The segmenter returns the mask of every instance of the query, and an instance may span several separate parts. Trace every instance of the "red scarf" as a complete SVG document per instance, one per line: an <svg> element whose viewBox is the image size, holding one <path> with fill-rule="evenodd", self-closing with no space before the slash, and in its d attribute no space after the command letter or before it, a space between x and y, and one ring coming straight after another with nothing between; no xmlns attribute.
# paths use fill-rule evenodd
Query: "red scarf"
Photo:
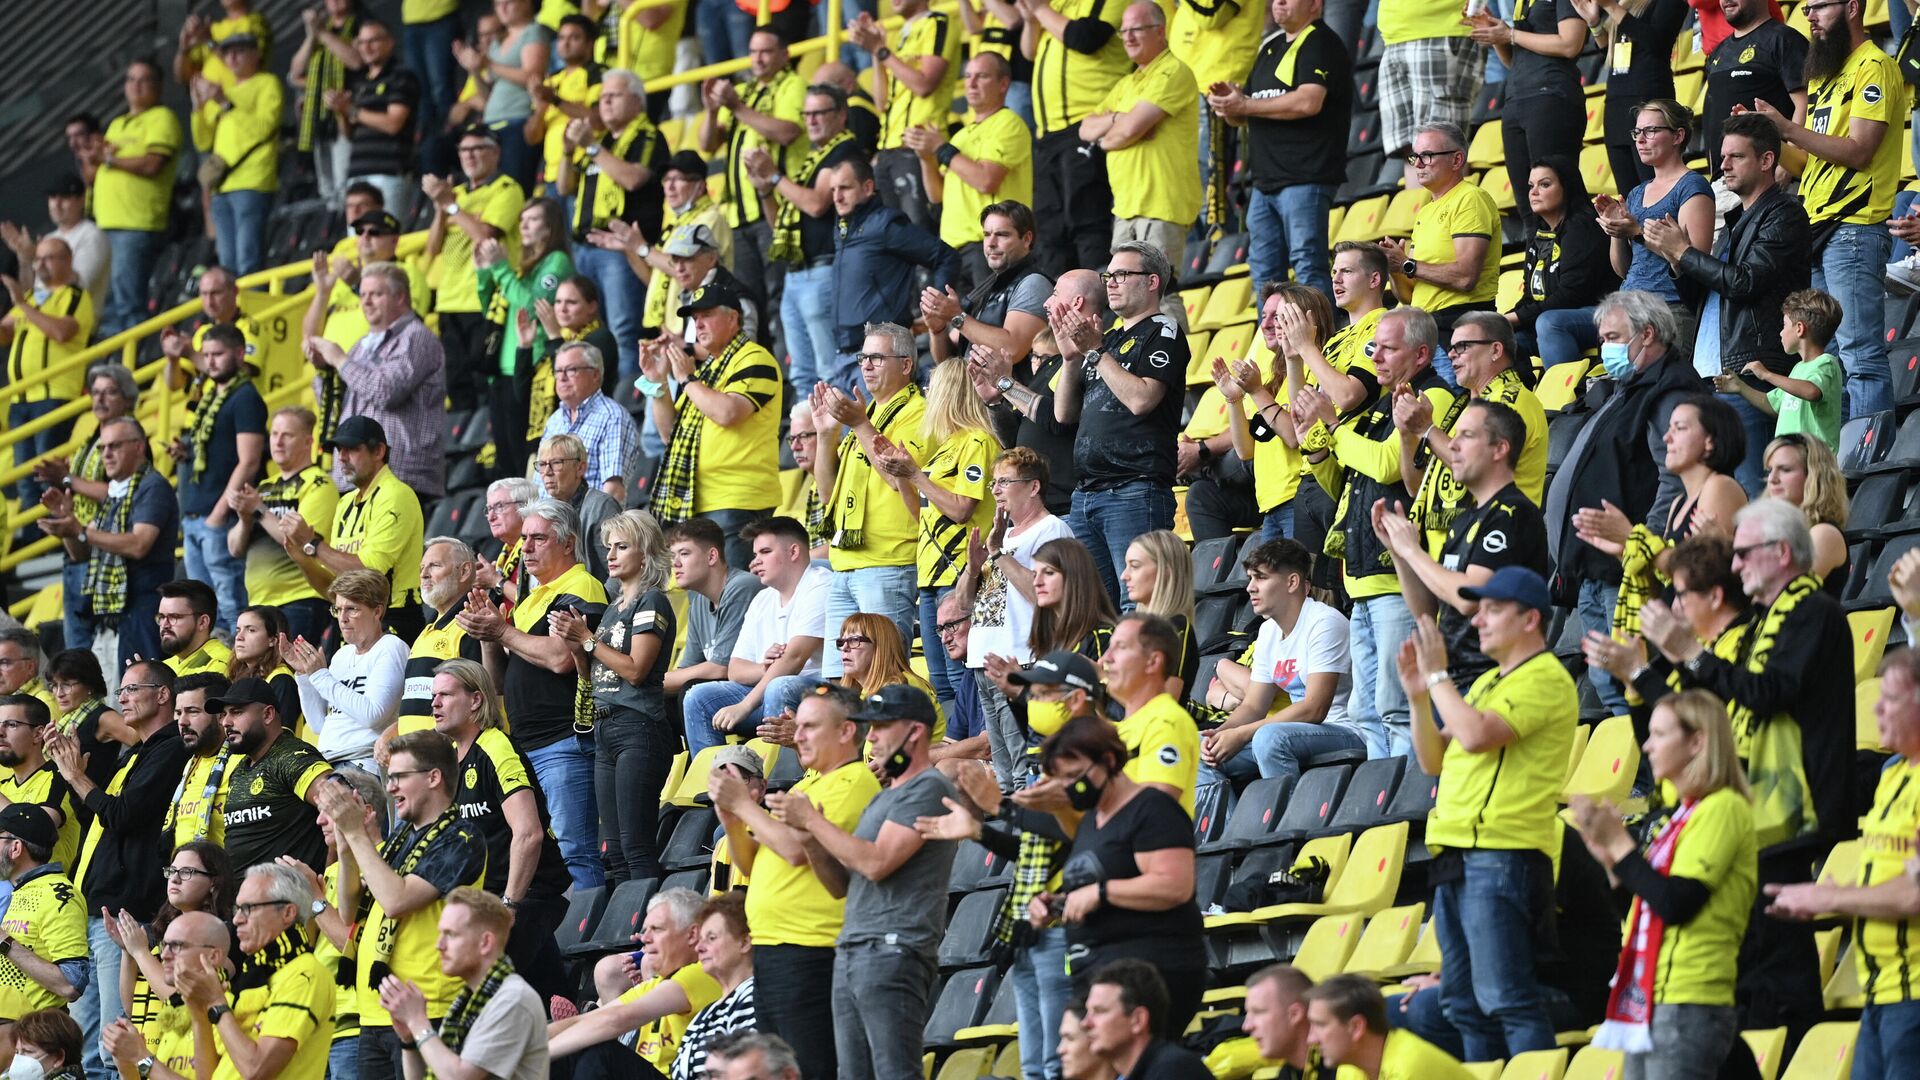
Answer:
<svg viewBox="0 0 1920 1080"><path fill-rule="evenodd" d="M1629 914L1629 926L1611 988L1604 1021L1593 1042L1600 1048L1634 1053L1650 1052L1653 1048L1650 1031L1655 975L1664 932L1664 921L1641 897L1634 897ZM1662 876L1668 876L1680 835L1698 801L1686 799L1653 839L1646 852L1647 863Z"/></svg>

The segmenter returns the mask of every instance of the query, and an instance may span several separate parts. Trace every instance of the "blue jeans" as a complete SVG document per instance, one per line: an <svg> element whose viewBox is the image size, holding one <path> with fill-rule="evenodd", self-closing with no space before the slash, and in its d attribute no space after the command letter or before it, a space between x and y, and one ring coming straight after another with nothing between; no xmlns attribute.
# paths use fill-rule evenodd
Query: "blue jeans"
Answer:
<svg viewBox="0 0 1920 1080"><path fill-rule="evenodd" d="M1545 367L1580 360L1585 350L1597 347L1599 343L1597 327L1594 322L1595 308L1579 308L1575 309L1558 309L1541 313L1536 319L1534 329L1539 354Z"/></svg>
<svg viewBox="0 0 1920 1080"><path fill-rule="evenodd" d="M1290 264L1298 282L1319 290L1332 299L1327 228L1328 216L1335 188L1325 184L1294 184L1269 195L1253 188L1249 194L1247 229L1251 239L1247 257L1256 283L1279 283L1287 280L1287 268Z"/></svg>
<svg viewBox="0 0 1920 1080"><path fill-rule="evenodd" d="M165 231L107 230L105 234L111 251L109 294L101 315L98 335L103 339L134 326L148 317L149 281L156 262L166 244Z"/></svg>
<svg viewBox="0 0 1920 1080"><path fill-rule="evenodd" d="M1749 499L1758 498L1765 486L1764 456L1766 447L1773 438L1776 418L1763 413L1739 394L1723 394L1716 395L1733 408L1740 417L1746 440L1745 453L1735 472L1735 477L1746 492Z"/></svg>
<svg viewBox="0 0 1920 1080"><path fill-rule="evenodd" d="M231 632L239 611L247 605L247 592L245 584L245 559L232 556L227 548L227 529L223 526L209 526L204 517L189 517L182 520L182 534L187 577L213 585L218 600L217 627Z"/></svg>
<svg viewBox="0 0 1920 1080"><path fill-rule="evenodd" d="M1396 593L1355 600L1350 623L1350 648L1354 678L1348 709L1348 724L1357 729L1371 759L1410 755L1410 704L1398 677L1397 658L1400 643L1412 637L1415 624L1403 596Z"/></svg>
<svg viewBox="0 0 1920 1080"><path fill-rule="evenodd" d="M1010 84L1005 103L1006 107L1026 121L1030 130L1034 129L1033 99L1031 82L1015 81Z"/></svg>
<svg viewBox="0 0 1920 1080"><path fill-rule="evenodd" d="M929 674L929 680L941 708L947 717L952 718L956 707L953 685L958 679L970 677L964 665L949 658L938 634L938 608L941 602L952 590L952 585L938 588L921 588L919 592L920 636Z"/></svg>
<svg viewBox="0 0 1920 1080"><path fill-rule="evenodd" d="M753 18L740 10L732 0L698 0L696 20L703 61L710 65L746 55L753 25Z"/></svg>
<svg viewBox="0 0 1920 1080"><path fill-rule="evenodd" d="M326 1074L328 1080L358 1080L359 1069L357 1037L337 1039L331 1043Z"/></svg>
<svg viewBox="0 0 1920 1080"><path fill-rule="evenodd" d="M1350 749L1367 751L1367 743L1353 727L1343 723L1280 722L1262 725L1239 752L1216 767L1201 762L1197 787L1224 779L1237 791L1256 780L1287 776L1297 777L1304 770L1303 761L1320 754Z"/></svg>
<svg viewBox="0 0 1920 1080"><path fill-rule="evenodd" d="M216 230L216 249L219 263L240 277L262 268L266 224L273 197L269 192L241 190L215 194L212 201Z"/></svg>
<svg viewBox="0 0 1920 1080"><path fill-rule="evenodd" d="M608 386L625 385L638 371L637 349L645 303L645 287L627 264L623 253L577 244L573 250L576 270L594 282L600 291L606 322L618 348L618 374L605 380Z"/></svg>
<svg viewBox="0 0 1920 1080"><path fill-rule="evenodd" d="M1854 1053L1851 1077L1855 1080L1915 1080L1920 1077L1920 1000L1894 1004L1866 1006L1862 1013Z"/></svg>
<svg viewBox="0 0 1920 1080"><path fill-rule="evenodd" d="M1021 1032L1034 1035L1020 1040L1022 1080L1060 1080L1061 1063L1057 1053L1060 1019L1072 995L1072 983L1066 972L1066 935L1063 927L1054 927L1037 933L1029 946L1016 952L1010 972L1014 985L1016 1012Z"/></svg>
<svg viewBox="0 0 1920 1080"><path fill-rule="evenodd" d="M837 681L844 673L839 651L832 644L840 635L842 626L848 617L859 612L879 614L893 621L901 633L903 646L909 649L917 631L918 607L917 566L872 567L834 572L827 604L821 674L827 679Z"/></svg>
<svg viewBox="0 0 1920 1080"><path fill-rule="evenodd" d="M1446 962L1441 971L1440 997L1446 1017L1460 1033L1467 1061L1502 1060L1525 1051L1551 1049L1556 1045L1555 1029L1535 974L1533 874L1547 868L1535 852L1472 850L1464 851L1465 877L1436 889L1434 928Z"/></svg>
<svg viewBox="0 0 1920 1080"><path fill-rule="evenodd" d="M422 131L437 131L456 100L459 87L456 64L452 52L452 44L460 31L460 19L456 14L430 22L404 25L402 35L405 66L419 77L422 82L418 129Z"/></svg>
<svg viewBox="0 0 1920 1080"><path fill-rule="evenodd" d="M1618 586L1594 580L1581 582L1577 604L1577 611L1585 631L1606 634L1611 633L1611 620L1618 596ZM1610 715L1622 715L1629 712L1623 690L1611 674L1593 665L1587 665L1587 679Z"/></svg>
<svg viewBox="0 0 1920 1080"><path fill-rule="evenodd" d="M14 449L14 464L20 467L66 443L74 423L69 420L53 425L16 443ZM8 429L15 430L32 421L56 411L67 402L57 397L39 401L15 401L7 406ZM45 487L29 473L17 483L15 491L23 510L38 504Z"/></svg>
<svg viewBox="0 0 1920 1080"><path fill-rule="evenodd" d="M599 844L594 787L594 751L591 743L573 734L554 743L526 753L538 785L547 795L552 827L576 889L595 888L604 883L604 872L599 857Z"/></svg>
<svg viewBox="0 0 1920 1080"><path fill-rule="evenodd" d="M1897 218L1908 216L1916 202L1920 202L1920 192L1903 190L1896 193L1892 217ZM1916 248L1895 236L1889 254L1889 262L1898 262L1913 254ZM1920 146L1920 132L1916 132L1913 141L1916 146ZM1904 3L1898 6L1904 16Z"/></svg>
<svg viewBox="0 0 1920 1080"><path fill-rule="evenodd" d="M63 598L63 636L66 648L87 650L91 648L94 635L92 620L78 616L79 604L78 599L85 587L87 561L83 559L77 562L69 561L64 564L62 570Z"/></svg>
<svg viewBox="0 0 1920 1080"><path fill-rule="evenodd" d="M726 734L715 730L712 723L714 714L723 708L742 703L752 688L727 680L699 683L687 689L683 697L683 724L689 755L697 755L701 750L726 743ZM744 738L752 736L762 718L769 693L762 703L762 708L736 726L732 732Z"/></svg>
<svg viewBox="0 0 1920 1080"><path fill-rule="evenodd" d="M1263 541L1292 538L1294 529L1294 508L1291 501L1266 511L1262 522L1261 535Z"/></svg>
<svg viewBox="0 0 1920 1080"><path fill-rule="evenodd" d="M1885 223L1869 225L1842 224L1827 244L1812 274L1812 287L1832 294L1841 304L1844 317L1829 350L1839 356L1846 371L1845 419L1868 415L1892 408L1891 381L1884 338L1885 268L1891 249L1891 236Z"/></svg>
<svg viewBox="0 0 1920 1080"><path fill-rule="evenodd" d="M842 352L836 349L827 365L822 366L820 358L816 357L816 381L827 383L850 395L864 394L866 390L859 374L858 362L854 353Z"/></svg>
<svg viewBox="0 0 1920 1080"><path fill-rule="evenodd" d="M70 1007L70 1013L81 1029L83 1061L89 1075L106 1075L101 1052L100 1032L124 1014L119 993L119 967L122 955L120 948L110 937L103 919L96 914L87 919L88 948L92 966L89 979L80 996Z"/></svg>
<svg viewBox="0 0 1920 1080"><path fill-rule="evenodd" d="M1459 390L1459 383L1450 356L1443 343L1435 348L1431 364L1432 369L1444 382L1450 388Z"/></svg>
<svg viewBox="0 0 1920 1080"><path fill-rule="evenodd" d="M1074 490L1068 522L1076 538L1089 549L1106 590L1123 612L1131 611L1134 606L1119 586L1127 549L1133 540L1146 532L1173 528L1176 501L1169 485L1150 480L1141 480L1098 491Z"/></svg>
<svg viewBox="0 0 1920 1080"><path fill-rule="evenodd" d="M789 270L785 278L785 287L780 306L780 316L785 332L790 361L788 380L796 397L809 394L813 386L830 374L837 357L832 329L833 269L831 263L819 267Z"/></svg>

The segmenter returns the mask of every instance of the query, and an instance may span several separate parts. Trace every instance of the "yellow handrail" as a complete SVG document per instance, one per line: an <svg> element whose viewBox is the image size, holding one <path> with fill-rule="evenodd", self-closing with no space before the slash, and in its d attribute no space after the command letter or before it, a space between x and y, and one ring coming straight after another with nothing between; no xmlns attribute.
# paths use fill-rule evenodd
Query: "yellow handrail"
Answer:
<svg viewBox="0 0 1920 1080"><path fill-rule="evenodd" d="M646 90L650 93L690 84L698 84L710 78L727 76L748 69L750 61L745 57L708 64L685 71L645 79ZM828 0L828 31L826 35L812 38L790 45L788 51L791 57L823 52L830 61L838 54L840 48L842 0ZM637 0L621 14L622 23L644 8L658 6L673 0ZM934 0L930 8L949 12L956 11L958 0ZM905 20L899 16L889 16L879 21L882 27L890 31L904 24ZM765 25L767 9L765 0L760 0L761 25ZM625 67L629 57L623 54L619 59ZM621 34L624 43L624 28Z"/></svg>

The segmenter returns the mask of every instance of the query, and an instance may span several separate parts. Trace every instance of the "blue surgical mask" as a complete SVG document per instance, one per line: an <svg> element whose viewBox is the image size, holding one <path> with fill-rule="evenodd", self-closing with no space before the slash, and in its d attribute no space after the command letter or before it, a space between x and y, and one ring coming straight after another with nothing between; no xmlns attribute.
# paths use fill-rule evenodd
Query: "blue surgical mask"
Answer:
<svg viewBox="0 0 1920 1080"><path fill-rule="evenodd" d="M1606 372L1616 381L1623 380L1634 373L1635 369L1630 356L1628 345L1623 342L1605 342L1600 345L1600 358Z"/></svg>

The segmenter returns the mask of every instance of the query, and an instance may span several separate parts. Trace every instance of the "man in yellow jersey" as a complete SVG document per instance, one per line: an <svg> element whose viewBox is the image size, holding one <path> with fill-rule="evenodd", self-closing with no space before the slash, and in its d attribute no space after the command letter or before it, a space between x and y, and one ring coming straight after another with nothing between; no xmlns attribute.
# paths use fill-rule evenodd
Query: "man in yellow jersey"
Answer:
<svg viewBox="0 0 1920 1080"><path fill-rule="evenodd" d="M1119 30L1127 55L1137 68L1120 79L1079 127L1080 137L1104 153L1113 200L1113 245L1139 240L1161 250L1175 266L1183 265L1186 234L1201 210L1202 188L1196 167L1199 90L1192 71L1168 48L1165 12L1155 0L1137 0L1127 8Z"/></svg>
<svg viewBox="0 0 1920 1080"><path fill-rule="evenodd" d="M78 162L92 189L92 214L107 238L112 252L109 292L101 301L101 334L112 336L145 316L152 270L165 242L174 178L174 167L184 141L176 113L160 104L162 72L154 61L141 59L128 63L122 87L128 111L109 123L103 138L90 142Z"/></svg>
<svg viewBox="0 0 1920 1080"><path fill-rule="evenodd" d="M895 44L889 46L883 26L865 11L848 26L848 42L872 55L875 70L874 103L882 118L881 133L873 165L881 203L904 213L912 223L930 232L937 230L917 156L903 141L907 129L928 124L946 125L960 58L962 29L947 13L931 11L928 0L891 0L891 12L904 20Z"/></svg>
<svg viewBox="0 0 1920 1080"><path fill-rule="evenodd" d="M165 897L159 871L169 855L162 837L165 812L188 755L173 719L172 670L157 661L143 661L130 666L123 675L119 698L126 726L108 734L123 747L119 766L105 788L96 786L87 773L75 734L52 734L47 741L47 751L79 802L92 814L71 879L93 913L87 920L87 940L92 963L91 978L74 1011L89 1045L97 1043L99 1029L125 1013L118 990L121 954L98 911L127 911L142 919L151 919Z"/></svg>
<svg viewBox="0 0 1920 1080"><path fill-rule="evenodd" d="M636 346L643 326L645 286L620 251L600 248L585 242L591 233L604 229L616 219L632 226L645 244L659 243L665 195L660 178L670 155L667 142L644 113L644 88L639 76L622 68L605 72L598 105L599 131L588 118L569 121L563 136L564 150L558 165L556 186L572 205L573 255L578 272L592 280L601 293L603 316L618 345L620 382L627 382L636 369Z"/></svg>
<svg viewBox="0 0 1920 1080"><path fill-rule="evenodd" d="M318 641L330 617L325 599L284 550L286 517L292 513L313 524L323 538L333 519L340 495L329 477L313 460L315 416L302 406L287 406L275 411L269 423L267 440L272 469L258 487L244 486L228 500L236 517L228 533L229 552L246 560L247 595L252 603L277 605L288 620L290 637Z"/></svg>
<svg viewBox="0 0 1920 1080"><path fill-rule="evenodd" d="M176 981L180 994L195 1013L206 1015L216 1037L220 1063L213 1075L220 1080L269 1075L295 1080L324 1080L333 1027L336 980L314 953L316 930L309 929L315 898L302 872L278 863L263 863L246 868L234 905L234 931L241 959L230 979L221 973L220 959L203 950L179 966Z"/></svg>
<svg viewBox="0 0 1920 1080"><path fill-rule="evenodd" d="M0 922L0 1021L4 1021L6 1048L12 1050L11 1027L14 1020L37 1009L63 1007L78 1001L78 986L90 976L84 899L61 868L50 863L58 835L52 819L40 809L29 805L11 805L0 809L0 872L13 887L9 908Z"/></svg>
<svg viewBox="0 0 1920 1080"><path fill-rule="evenodd" d="M678 312L694 324L695 340L690 350L676 337L659 337L643 343L641 370L653 418L668 447L651 485L651 510L663 526L674 526L697 515L707 517L733 539L747 523L769 513L778 494L778 431L784 399L784 380L776 358L746 335L741 323L742 298L729 281L699 287ZM750 562L744 542L732 539L729 561ZM669 397L669 378L679 389L678 401Z"/></svg>
<svg viewBox="0 0 1920 1080"><path fill-rule="evenodd" d="M71 866L78 851L80 825L71 788L62 780L56 767L45 755L41 739L53 717L43 701L24 694L0 695L0 769L0 807L14 805L37 806L46 811L58 830L52 859L63 867Z"/></svg>
<svg viewBox="0 0 1920 1080"><path fill-rule="evenodd" d="M813 873L806 834L777 820L752 798L745 781L717 769L709 781L710 794L722 816L735 865L753 874L753 887L748 890L747 913L755 944L756 1003L760 1030L786 1038L800 1058L804 1076L831 1076L836 1073L832 1026L833 947L844 917L845 897L835 897ZM794 716L794 745L807 776L784 797L806 799L842 831L853 831L865 806L881 791L862 757L860 729L850 718L855 701L839 688L823 688L804 697Z"/></svg>
<svg viewBox="0 0 1920 1080"><path fill-rule="evenodd" d="M785 42L773 27L760 27L748 39L746 80L737 83L725 78L710 78L701 85L703 108L699 131L701 153L713 156L725 141L725 211L735 239L733 271L754 293L764 306L778 297L785 264L772 258L773 225L747 171L746 158L754 149L768 152L778 173L804 160L809 146L802 120L806 81L793 68Z"/></svg>
<svg viewBox="0 0 1920 1080"><path fill-rule="evenodd" d="M380 1000L380 983L390 975L415 985L425 998L424 1011L431 1022L445 1017L462 981L442 972L434 946L446 894L458 886L478 886L484 878L487 860L486 845L477 828L464 822L454 800L460 781L452 743L438 732L416 732L393 741L388 785L397 822L393 835L383 843L368 828L357 798L340 784L319 785L321 810L331 820L345 860L352 859L367 889L352 918L358 929L353 988L360 1006L359 1075L366 1078L402 1076L401 1055L406 1041Z"/></svg>
<svg viewBox="0 0 1920 1080"><path fill-rule="evenodd" d="M467 635L456 619L476 583L478 562L472 548L457 537L443 536L426 539L419 571L422 600L435 616L413 641L405 670L405 681L396 724L381 736L385 745L393 736L433 727L432 685L436 668L445 661L462 658L478 662L481 658L481 642ZM384 745L378 751L384 757Z"/></svg>
<svg viewBox="0 0 1920 1080"><path fill-rule="evenodd" d="M1370 1080L1468 1080L1473 1075L1447 1053L1406 1029L1389 1029L1385 1001L1376 983L1359 975L1338 975L1305 990L1300 999L1306 1003L1307 1042L1329 1069L1351 1070Z"/></svg>
<svg viewBox="0 0 1920 1080"><path fill-rule="evenodd" d="M556 1021L548 1026L549 1050L553 1058L571 1057L577 1074L598 1066L609 1076L631 1075L634 1066L625 1059L636 1056L660 1078L668 1075L691 1017L723 996L719 984L700 967L696 948L697 914L707 899L689 888L672 888L655 895L648 902L640 933L642 959L628 988L616 994L603 994L600 1009ZM630 1048L617 1039L637 1031L637 1037Z"/></svg>
<svg viewBox="0 0 1920 1080"><path fill-rule="evenodd" d="M1447 123L1463 128L1468 122L1483 77L1484 48L1471 40L1458 0L1407 0L1386 5L1381 12L1377 30L1384 45L1379 71L1382 147L1389 158L1402 156L1411 149L1419 127L1431 123ZM1410 161L1406 177L1411 184L1414 170Z"/></svg>
<svg viewBox="0 0 1920 1080"><path fill-rule="evenodd" d="M208 701L221 699L231 687L223 672L204 671L176 678L174 689L174 713L182 742L189 755L168 809L163 830L168 851L200 839L223 845L225 837L225 804L239 760L227 746L221 706L209 707Z"/></svg>
<svg viewBox="0 0 1920 1080"><path fill-rule="evenodd" d="M548 185L557 185L561 163L568 153L563 140L567 128L574 119L594 123L606 68L594 59L594 46L598 31L591 20L577 13L563 16L555 33L552 50L562 66L528 88L534 108L524 125L524 136L531 145L542 147L542 169L538 179Z"/></svg>
<svg viewBox="0 0 1920 1080"><path fill-rule="evenodd" d="M1920 652L1908 646L1889 653L1880 665L1881 694L1874 709L1881 745L1896 754L1881 771L1871 810L1862 819L1858 876L1852 883L1768 884L1769 916L1802 921L1848 915L1855 920L1853 932L1865 1005L1854 1050L1855 1076L1893 1076L1920 1057L1920 990L1914 977L1920 969L1920 881L1912 871L1916 833L1920 831Z"/></svg>
<svg viewBox="0 0 1920 1080"><path fill-rule="evenodd" d="M1308 1005L1303 996L1315 985L1310 977L1291 965L1274 964L1257 971L1247 979L1242 1030L1251 1038L1264 1060L1282 1062L1283 1070L1291 1069L1294 1080L1332 1080L1335 1067L1325 1063L1318 1047L1312 1045L1309 1038Z"/></svg>
<svg viewBox="0 0 1920 1080"><path fill-rule="evenodd" d="M946 128L938 124L909 128L903 135L904 144L918 155L924 185L931 201L941 206L939 235L960 257L967 288L983 285L993 273L984 253L982 219L987 208L998 201L1009 201L1025 206L1033 202L1032 135L1024 120L1005 105L1013 71L1005 57L996 52L980 52L968 61L960 76L972 120L949 138Z"/></svg>
<svg viewBox="0 0 1920 1080"><path fill-rule="evenodd" d="M397 1031L404 1031L408 1073L431 1068L432 1075L452 1077L473 1071L514 1080L533 1080L549 1076L545 1001L504 956L509 933L516 920L515 910L496 896L476 888L460 887L450 893L438 920L440 971L463 984L443 1020L436 1025L426 1017L426 999L419 988L392 975L382 984L382 1001L393 1013Z"/></svg>
<svg viewBox="0 0 1920 1080"><path fill-rule="evenodd" d="M1840 301L1845 316L1832 347L1847 368L1846 417L1865 416L1891 407L1891 378L1883 335L1885 271L1892 244L1886 223L1902 180L1901 127L1908 111L1909 90L1895 61L1866 35L1864 0L1850 0L1808 12L1807 103L1805 124L1797 123L1764 100L1756 100L1752 108L1772 122L1793 151L1787 156L1804 162L1799 192L1816 237L1827 237L1816 252L1811 285Z"/></svg>
<svg viewBox="0 0 1920 1080"><path fill-rule="evenodd" d="M136 987L132 1012L102 1029L102 1043L114 1065L137 1077L143 1072L152 1080L184 1080L198 1076L195 1034L199 1029L206 1062L216 1068L221 1064L211 1027L195 1023L188 1003L177 993L169 999L159 997L149 984ZM232 936L223 920L209 912L183 912L168 924L158 945L160 969L168 982L178 987L178 974L193 956L208 955L217 963L232 952Z"/></svg>
<svg viewBox="0 0 1920 1080"><path fill-rule="evenodd" d="M376 420L355 416L341 423L330 445L352 479L354 488L337 502L330 528L324 536L298 512L287 513L283 521L283 548L316 590L324 590L338 574L363 567L385 573L394 590L388 609L389 628L410 641L425 625L418 609L417 582L424 524L418 496L388 468L386 435Z"/></svg>
<svg viewBox="0 0 1920 1080"><path fill-rule="evenodd" d="M501 149L496 135L481 124L473 124L458 135L457 150L463 183L456 185L439 176L425 175L420 184L435 208L427 242L430 279L437 282L435 309L441 316L439 332L446 346L447 388L450 406L455 410L476 408L485 398L480 384L491 354L485 345L494 328L481 302L473 257L475 246L488 239L498 240L506 246L508 263L517 265L520 255L518 220L526 198L518 183L500 171Z"/></svg>
<svg viewBox="0 0 1920 1080"><path fill-rule="evenodd" d="M1109 249L1113 200L1103 156L1085 145L1078 131L1082 121L1097 110L1111 88L1133 69L1118 32L1125 7L1119 0L1016 0L1016 7L1035 30L1033 105L1036 124L1034 213L1040 229L1037 245L1045 272L1056 279L1070 269L1101 266Z"/></svg>
<svg viewBox="0 0 1920 1080"><path fill-rule="evenodd" d="M1418 393L1431 398L1438 414L1449 412L1454 396L1430 366L1438 336L1431 317L1420 308L1402 306L1379 317L1372 346L1382 391L1364 409L1343 419L1327 393L1308 387L1295 392L1293 421L1305 459L1320 486L1337 504L1323 551L1341 562L1344 588L1354 601L1350 625L1350 651L1356 691L1349 706L1349 718L1366 739L1370 757L1403 756L1409 752L1408 705L1393 674L1394 653L1411 632L1412 622L1387 549L1379 540L1372 525L1373 504L1384 497L1405 498L1400 468L1401 431L1393 425L1392 406L1396 394Z"/></svg>
<svg viewBox="0 0 1920 1080"><path fill-rule="evenodd" d="M199 580L181 579L163 584L160 588L158 623L160 632L161 657L177 676L204 670L225 671L232 654L231 647L214 635L217 605L212 588Z"/></svg>
<svg viewBox="0 0 1920 1080"><path fill-rule="evenodd" d="M910 483L879 469L878 461L894 448L905 451L918 465L931 457L923 432L925 400L914 380L917 352L912 332L896 323L867 325L857 371L867 393L865 403L825 383L815 387L813 402L819 441L813 468L819 491L833 493L828 503L830 562L835 574L826 610L824 641L835 641L846 618L857 611L878 613L892 619L909 645L917 631L918 596L915 560L919 523L899 493ZM838 649L829 649L822 663L823 678L838 680L844 672Z"/></svg>
<svg viewBox="0 0 1920 1080"><path fill-rule="evenodd" d="M1110 644L1099 662L1108 693L1126 712L1117 729L1131 754L1125 771L1135 782L1161 789L1179 800L1189 814L1193 813L1195 782L1200 759L1199 733L1190 714L1166 690L1167 679L1178 675L1182 644L1180 635L1166 619L1138 611L1123 617L1115 627Z"/></svg>
<svg viewBox="0 0 1920 1080"><path fill-rule="evenodd" d="M190 87L193 109L191 124L195 147L224 163L224 174L210 186L219 263L241 277L262 268L265 252L267 215L278 186L278 136L285 94L279 76L263 69L262 44L254 33L241 31L216 43L220 59L231 72L232 82L217 82L204 77L194 78ZM203 165L202 176L211 180L215 174Z"/></svg>
<svg viewBox="0 0 1920 1080"><path fill-rule="evenodd" d="M1394 289L1403 302L1425 309L1434 319L1442 336L1434 361L1435 369L1450 385L1458 385L1445 349L1454 319L1466 311L1492 311L1498 289L1501 229L1499 212L1491 196L1466 178L1466 141L1461 129L1448 123L1422 124L1414 137L1409 161L1409 179L1425 188L1431 197L1417 211L1410 240L1387 238L1380 243L1394 273Z"/></svg>
<svg viewBox="0 0 1920 1080"><path fill-rule="evenodd" d="M1479 604L1473 619L1483 653L1496 664L1463 693L1453 684L1446 641L1430 617L1422 617L1396 650L1398 682L1412 704L1413 749L1424 774L1439 777L1438 798L1427 829L1427 844L1438 852L1434 930L1447 957L1438 990L1448 1019L1460 1032L1466 1060L1490 1060L1555 1047L1555 1031L1536 973L1536 925L1541 913L1554 911L1553 859L1561 847L1554 818L1580 704L1574 682L1547 645L1545 634L1552 607L1545 581L1533 569L1507 565L1479 586L1463 587L1460 595Z"/></svg>
<svg viewBox="0 0 1920 1080"><path fill-rule="evenodd" d="M73 269L72 252L66 241L49 235L35 244L30 275L23 266L19 277L0 274L0 282L9 296L13 310L0 320L0 337L8 341L7 382L22 383L69 361L87 347L96 325L94 303ZM84 373L73 369L27 387L11 397L6 413L9 427L14 429L57 410L62 403L84 395ZM15 443L14 462L19 466L66 443L73 425L70 419ZM15 488L23 507L37 502L43 487L30 473Z"/></svg>

